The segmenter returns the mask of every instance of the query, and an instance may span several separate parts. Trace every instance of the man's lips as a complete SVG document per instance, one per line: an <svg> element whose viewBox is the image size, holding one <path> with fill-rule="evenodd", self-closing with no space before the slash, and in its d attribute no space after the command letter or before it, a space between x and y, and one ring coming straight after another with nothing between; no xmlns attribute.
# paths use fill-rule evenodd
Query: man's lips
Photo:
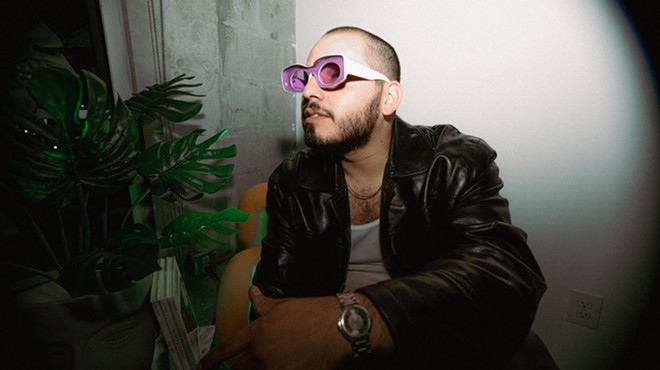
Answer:
<svg viewBox="0 0 660 370"><path fill-rule="evenodd" d="M306 118L312 118L324 116L328 116L326 114L320 111L311 109L305 109L304 114Z"/></svg>
<svg viewBox="0 0 660 370"><path fill-rule="evenodd" d="M305 119L305 123L309 123L330 117L330 114L322 110L315 109L311 108L306 108L303 112Z"/></svg>

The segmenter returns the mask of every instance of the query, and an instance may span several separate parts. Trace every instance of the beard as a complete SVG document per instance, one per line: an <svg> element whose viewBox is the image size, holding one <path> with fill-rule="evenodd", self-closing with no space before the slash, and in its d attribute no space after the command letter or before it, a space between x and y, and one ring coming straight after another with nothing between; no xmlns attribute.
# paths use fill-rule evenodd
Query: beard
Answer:
<svg viewBox="0 0 660 370"><path fill-rule="evenodd" d="M315 102L303 104L303 111L307 107L322 111L330 117L339 130L339 138L324 138L317 135L314 125L304 125L304 141L307 146L311 148L330 152L337 156L341 156L353 150L358 149L366 145L370 140L379 116L380 94L374 94L373 98L367 107L361 111L355 112L340 120L335 121L332 112L326 110L321 107Z"/></svg>

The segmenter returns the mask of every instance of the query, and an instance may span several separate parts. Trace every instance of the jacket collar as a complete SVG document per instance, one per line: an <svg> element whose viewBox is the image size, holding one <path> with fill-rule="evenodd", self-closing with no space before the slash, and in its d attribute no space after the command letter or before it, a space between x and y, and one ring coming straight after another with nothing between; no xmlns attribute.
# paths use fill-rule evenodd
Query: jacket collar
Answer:
<svg viewBox="0 0 660 370"><path fill-rule="evenodd" d="M393 130L392 139L390 144L389 163L389 172L391 177L403 177L413 175L425 171L429 166L434 154L433 145L428 134L428 128L410 125L406 122L397 116L393 123Z"/></svg>
<svg viewBox="0 0 660 370"><path fill-rule="evenodd" d="M397 116L393 121L392 136L389 152L388 170L390 177L403 177L413 175L425 171L429 166L434 150L428 135L419 127L408 124ZM299 172L300 186L312 190L333 193L345 186L343 171L338 160L327 153L307 149L302 156L298 156L299 164Z"/></svg>
<svg viewBox="0 0 660 370"><path fill-rule="evenodd" d="M297 155L298 163L295 165L298 169L298 177L300 186L305 189L330 193L336 193L345 182L342 169L337 158L324 151L305 149L302 154Z"/></svg>

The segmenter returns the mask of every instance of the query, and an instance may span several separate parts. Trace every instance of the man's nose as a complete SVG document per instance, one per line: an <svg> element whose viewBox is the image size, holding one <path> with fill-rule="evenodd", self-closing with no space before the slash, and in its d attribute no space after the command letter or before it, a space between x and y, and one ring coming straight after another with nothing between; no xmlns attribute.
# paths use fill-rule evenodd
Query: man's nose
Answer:
<svg viewBox="0 0 660 370"><path fill-rule="evenodd" d="M302 93L304 98L309 99L312 97L316 97L319 98L323 92L323 89L317 84L315 75L311 75L304 87Z"/></svg>

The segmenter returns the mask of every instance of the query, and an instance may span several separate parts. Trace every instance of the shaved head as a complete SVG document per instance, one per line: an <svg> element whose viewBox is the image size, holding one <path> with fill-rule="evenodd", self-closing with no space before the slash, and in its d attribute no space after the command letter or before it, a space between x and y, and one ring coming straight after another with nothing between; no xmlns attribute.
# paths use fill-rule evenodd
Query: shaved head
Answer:
<svg viewBox="0 0 660 370"><path fill-rule="evenodd" d="M360 28L348 26L344 26L329 30L325 35L348 33L362 36L365 40L365 44L369 59L367 60L370 67L386 75L391 80L400 81L400 65L397 53L393 47L387 42L378 36Z"/></svg>

